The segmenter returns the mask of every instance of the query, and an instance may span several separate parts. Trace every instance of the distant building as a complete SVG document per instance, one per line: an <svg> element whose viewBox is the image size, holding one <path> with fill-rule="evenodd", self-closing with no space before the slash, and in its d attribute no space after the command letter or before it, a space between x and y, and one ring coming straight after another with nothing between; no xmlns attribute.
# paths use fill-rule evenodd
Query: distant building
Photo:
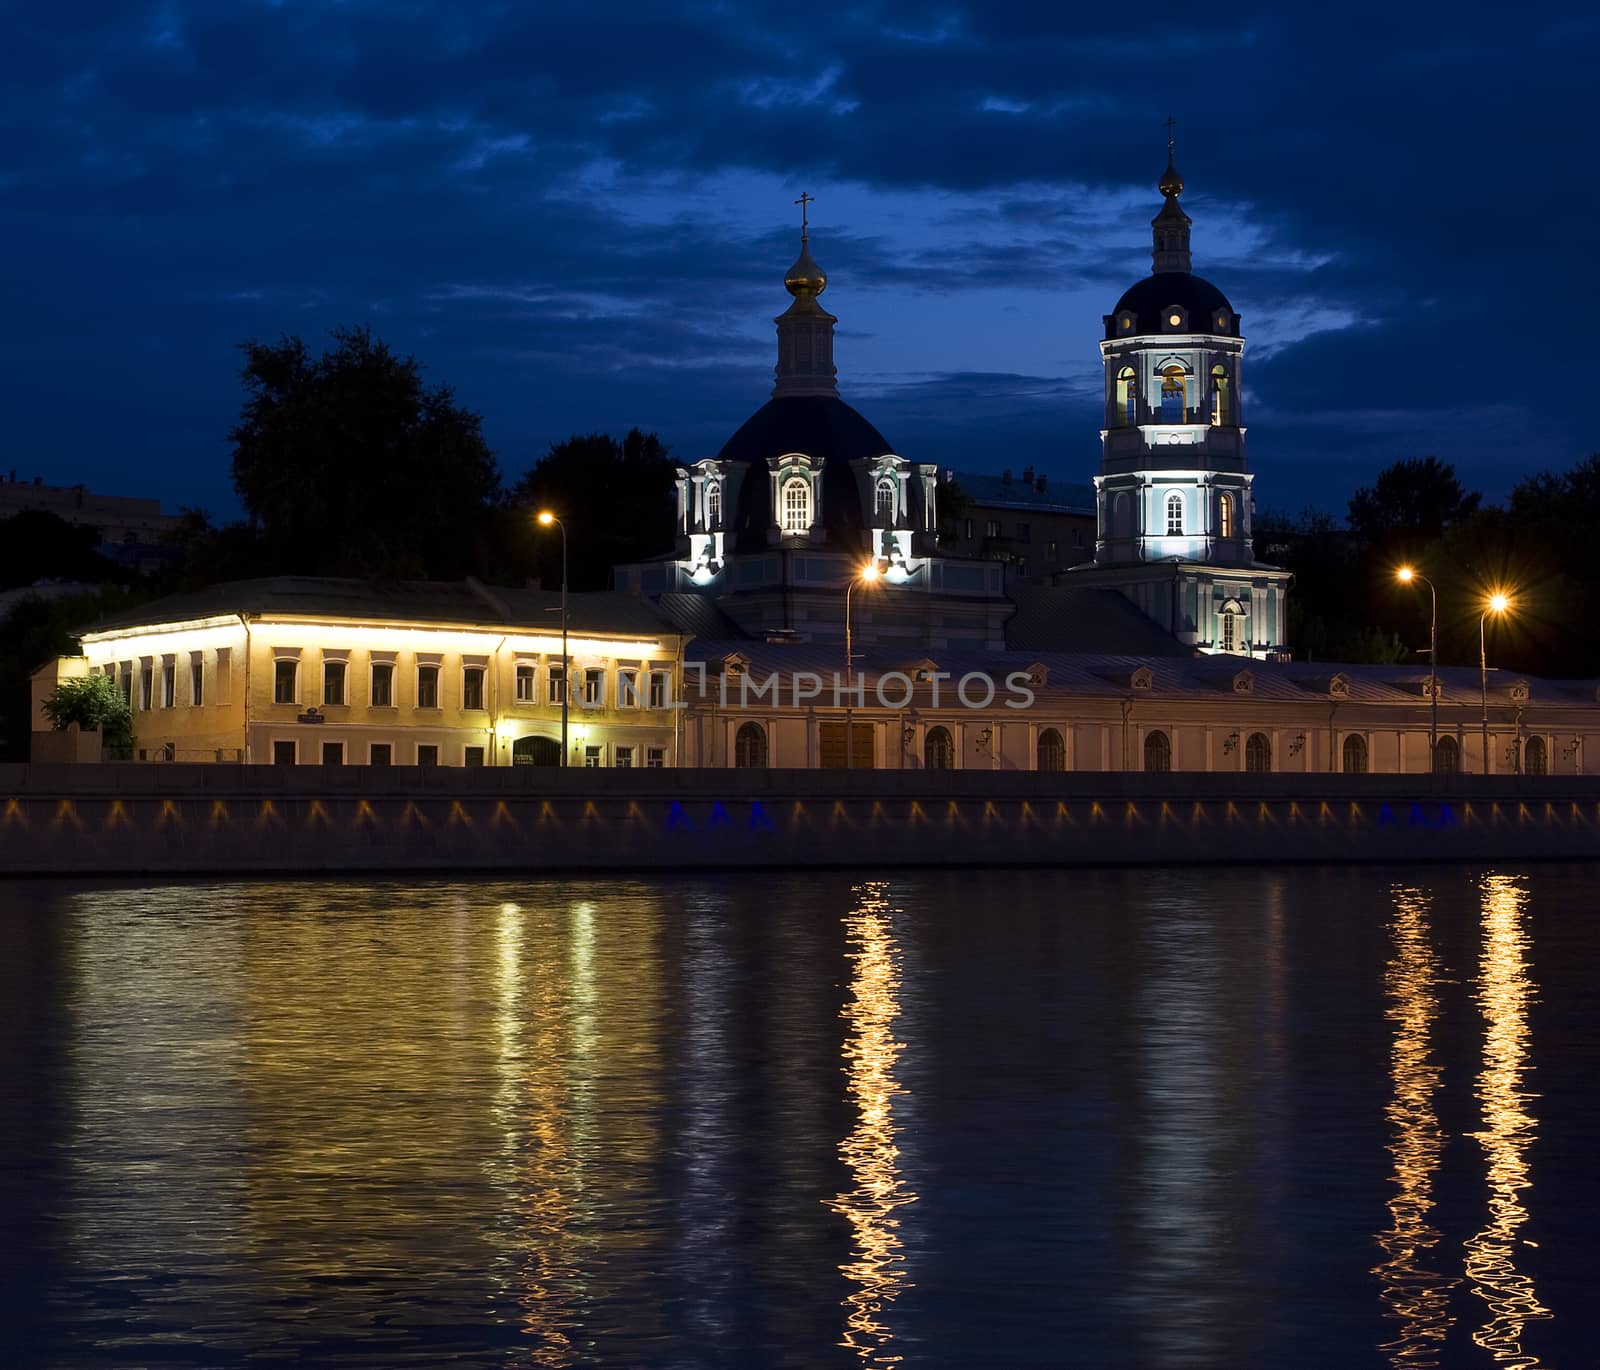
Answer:
<svg viewBox="0 0 1600 1370"><path fill-rule="evenodd" d="M1012 581L1046 583L1056 574L1093 559L1096 534L1096 496L1093 486L1056 484L1027 466L1017 478L1008 470L999 475L946 470L943 481L957 489L969 502L946 531L954 535L940 544L954 555L1003 562Z"/></svg>
<svg viewBox="0 0 1600 1370"><path fill-rule="evenodd" d="M0 477L0 521L29 510L51 513L74 527L92 528L99 534L101 553L129 570L142 571L171 560L164 541L180 524L180 517L162 513L159 500L137 497L96 495L82 485L60 487L45 484L41 477L20 481L14 469Z"/></svg>

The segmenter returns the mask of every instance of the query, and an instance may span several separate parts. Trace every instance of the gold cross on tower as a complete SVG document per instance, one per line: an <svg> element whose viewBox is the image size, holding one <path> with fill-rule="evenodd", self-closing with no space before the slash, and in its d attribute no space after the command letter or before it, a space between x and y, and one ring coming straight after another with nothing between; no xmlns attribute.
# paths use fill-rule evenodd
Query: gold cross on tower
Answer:
<svg viewBox="0 0 1600 1370"><path fill-rule="evenodd" d="M801 196L794 203L800 206L802 210L802 243L805 244L808 240L808 205L815 202L815 198L803 191Z"/></svg>
<svg viewBox="0 0 1600 1370"><path fill-rule="evenodd" d="M1167 137L1169 156L1169 162L1173 159L1174 151L1174 136L1175 120L1170 114L1165 123L1167 130Z"/></svg>

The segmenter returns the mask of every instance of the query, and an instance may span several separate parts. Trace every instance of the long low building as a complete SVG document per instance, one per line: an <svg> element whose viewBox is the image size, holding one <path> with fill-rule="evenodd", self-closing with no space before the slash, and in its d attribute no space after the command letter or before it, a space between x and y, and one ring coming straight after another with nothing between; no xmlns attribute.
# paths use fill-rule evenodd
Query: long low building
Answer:
<svg viewBox="0 0 1600 1370"><path fill-rule="evenodd" d="M697 640L687 647L684 764L701 766L842 767L1066 771L1426 773L1436 726L1439 771L1484 774L1484 736L1488 736L1488 774L1585 774L1600 770L1600 681L1548 681L1488 671L1441 667L1436 715L1425 668L1249 662L1221 657L939 652L928 656L857 654L849 675L838 647Z"/></svg>
<svg viewBox="0 0 1600 1370"><path fill-rule="evenodd" d="M562 698L568 688L568 763L575 766L675 766L681 710L672 708L683 638L658 612L632 598L611 594L572 594L564 656L560 593L483 586L477 582L372 584L350 580L287 577L225 584L159 601L97 623L81 635L82 656L51 662L34 675L36 757L49 752L49 723L37 707L61 678L98 673L114 677L133 711L136 759L296 764L461 765L561 764Z"/></svg>

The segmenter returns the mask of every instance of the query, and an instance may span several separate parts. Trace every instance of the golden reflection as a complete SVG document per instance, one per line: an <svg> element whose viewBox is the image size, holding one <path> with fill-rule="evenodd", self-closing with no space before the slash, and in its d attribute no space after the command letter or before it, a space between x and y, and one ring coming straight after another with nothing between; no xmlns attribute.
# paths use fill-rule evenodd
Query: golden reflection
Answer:
<svg viewBox="0 0 1600 1370"><path fill-rule="evenodd" d="M1385 1113L1394 1131L1388 1148L1394 1159L1390 1228L1376 1239L1389 1258L1375 1267L1387 1316L1400 1322L1399 1335L1382 1346L1396 1367L1437 1367L1438 1355L1453 1320L1449 1311L1450 1290L1457 1280L1432 1270L1425 1258L1440 1241L1439 1229L1431 1223L1435 1182L1445 1141L1434 1103L1441 1084L1441 1069L1433 1057L1433 1030L1439 1014L1440 965L1430 940L1429 901L1421 890L1397 886L1392 892L1396 914L1390 925L1393 952L1386 971L1387 1017L1394 1030L1389 1066L1394 1092Z"/></svg>
<svg viewBox="0 0 1600 1370"><path fill-rule="evenodd" d="M895 1040L894 1025L900 1014L901 956L892 925L892 910L883 883L858 886L859 906L844 919L851 966L850 1000L841 1011L850 1028L843 1049L848 1099L856 1108L857 1122L839 1149L854 1182L853 1188L828 1204L851 1224L853 1255L840 1270L855 1287L845 1299L846 1324L841 1345L854 1351L864 1365L898 1365L904 1358L894 1350L886 1309L908 1285L898 1209L917 1200L899 1171L894 1099L906 1092L893 1071L904 1044Z"/></svg>
<svg viewBox="0 0 1600 1370"><path fill-rule="evenodd" d="M1483 1149L1487 1163L1489 1222L1466 1243L1466 1271L1473 1293L1485 1301L1490 1317L1472 1338L1501 1365L1536 1367L1539 1359L1522 1351L1521 1336L1526 1322L1553 1316L1537 1297L1531 1277L1516 1269L1518 1231L1529 1217L1519 1195L1532 1184L1526 1154L1535 1137L1537 1123L1529 1110L1535 1096L1523 1088L1529 1045L1527 1012L1535 997L1535 987L1527 972L1528 937L1524 924L1526 889L1513 877L1489 874L1482 882L1483 913L1482 956L1474 997L1485 1021L1484 1060L1473 1091L1482 1105L1485 1127L1473 1135Z"/></svg>

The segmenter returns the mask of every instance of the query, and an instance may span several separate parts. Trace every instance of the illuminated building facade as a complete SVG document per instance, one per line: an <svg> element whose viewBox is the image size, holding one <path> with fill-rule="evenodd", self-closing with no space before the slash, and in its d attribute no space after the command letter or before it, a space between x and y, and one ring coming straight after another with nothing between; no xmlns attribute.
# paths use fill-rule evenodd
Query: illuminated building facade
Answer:
<svg viewBox="0 0 1600 1370"><path fill-rule="evenodd" d="M1073 573L1091 583L1115 588L1181 642L1204 652L1262 658L1284 654L1288 572L1255 561L1251 543L1252 481L1246 457L1241 371L1244 342L1241 319L1220 289L1192 272L1189 217L1178 204L1185 185L1173 163L1170 159L1159 184L1165 202L1153 222L1152 274L1127 290L1104 320L1105 414L1100 471L1096 477L1097 524L1094 563Z"/></svg>
<svg viewBox="0 0 1600 1370"><path fill-rule="evenodd" d="M100 623L82 636L82 656L51 663L34 678L36 699L64 676L98 673L113 676L132 707L139 759L383 765L559 765L563 693L568 688L569 766L675 766L679 711L673 708L682 638L646 604L609 593L571 595L567 671L563 667L559 594L462 583L419 583L378 586L343 579L283 578L230 584L163 600Z"/></svg>
<svg viewBox="0 0 1600 1370"><path fill-rule="evenodd" d="M650 597L676 591L705 596L746 632L784 632L814 641L843 639L843 592L864 562L873 561L897 594L871 624L872 639L925 647L1002 648L1007 614L1003 567L985 559L939 554L939 468L902 457L866 418L839 397L834 352L835 317L818 303L828 278L809 252L808 235L803 228L800 255L784 278L793 303L777 320L778 356L773 394L715 454L678 470L675 549L666 559L616 568L617 589Z"/></svg>

